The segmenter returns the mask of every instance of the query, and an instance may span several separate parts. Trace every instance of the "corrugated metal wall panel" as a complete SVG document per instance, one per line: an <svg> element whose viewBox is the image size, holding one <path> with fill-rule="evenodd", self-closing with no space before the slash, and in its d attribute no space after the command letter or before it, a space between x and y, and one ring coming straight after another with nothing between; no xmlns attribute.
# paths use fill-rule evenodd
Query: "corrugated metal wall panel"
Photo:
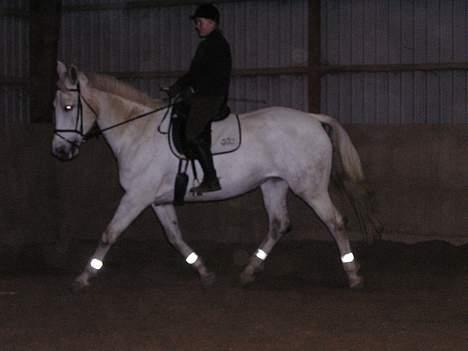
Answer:
<svg viewBox="0 0 468 351"><path fill-rule="evenodd" d="M8 16L0 16L0 27L2 31L2 39L0 42L0 53L1 61L0 70L0 75L17 78L23 78L28 76L28 65L27 58L29 43L29 23L23 18Z"/></svg>
<svg viewBox="0 0 468 351"><path fill-rule="evenodd" d="M466 62L468 55L466 35L468 5L466 0L322 0L322 62L332 64L401 64ZM117 9L93 11L64 11L60 54L63 61L75 63L85 70L114 72L175 71L186 71L198 41L188 17L193 11L196 5L184 5L138 9ZM347 123L467 123L467 102L466 71L449 72L349 73L327 75L322 78L322 110ZM307 62L307 1L282 0L270 1L253 1L219 3L222 18L222 28L233 48L234 69L305 66ZM263 106L261 102L238 101L243 99L265 100L266 104L283 105L307 110L306 76L301 75L290 76L234 77L231 92L233 109L240 112ZM133 80L135 84L155 97L159 97L159 85L167 85L173 82L175 78ZM109 4L109 1L65 0L64 6ZM111 2L126 5L125 0Z"/></svg>
<svg viewBox="0 0 468 351"><path fill-rule="evenodd" d="M332 64L368 64L372 63L389 64L437 63L465 62L467 58L467 42L466 38L468 2L465 0L322 0L322 62Z"/></svg>
<svg viewBox="0 0 468 351"><path fill-rule="evenodd" d="M413 64L436 63L457 63L468 62L468 41L466 35L468 28L468 2L464 0L322 0L322 62L330 64ZM344 73L325 76L322 80L322 110L337 117L343 123L388 123L392 124L409 123L468 123L466 71L438 71L433 72L357 73Z"/></svg>
<svg viewBox="0 0 468 351"><path fill-rule="evenodd" d="M232 47L234 69L270 68L300 66L304 66L307 61L307 1L246 1L241 3L230 3L222 4L223 30ZM273 105L287 106L305 110L307 106L307 81L303 75L280 75L282 76L235 77L232 82L230 94L232 99L230 103L233 110L239 112L244 112Z"/></svg>
<svg viewBox="0 0 468 351"><path fill-rule="evenodd" d="M286 1L247 1L222 4L223 22L222 26L225 34L230 42L233 49L233 63L235 68L262 68L281 67L305 65L307 61L307 1Z"/></svg>
<svg viewBox="0 0 468 351"><path fill-rule="evenodd" d="M231 99L229 103L233 111L240 113L275 105L293 107L304 111L307 104L307 79L301 75L279 75L281 76L245 77L234 78L231 85L230 97Z"/></svg>
<svg viewBox="0 0 468 351"><path fill-rule="evenodd" d="M333 64L390 64L468 62L468 2L464 0L322 0L322 62ZM84 70L116 72L141 71L182 71L187 69L198 40L187 17L193 12L195 5L190 5L134 9L127 7L128 0L63 0L64 7L121 4L121 9L81 11L64 11L59 55L61 60L74 63ZM379 73L351 73L323 76L322 110L347 123L467 123L467 71L447 72ZM307 62L307 0L253 1L219 3L223 21L223 29L233 48L235 69L304 66ZM237 77L232 80L232 99L242 100L254 96L271 104L307 109L306 78L300 74L291 76ZM0 75L16 78L27 78L29 74L29 23L24 15L0 16L2 39L0 43ZM27 104L26 90L17 86L9 93L2 93L0 98L5 114ZM174 78L134 80L136 85L154 96L159 96L159 85L169 85ZM0 7L21 12L29 9L29 0L8 1L0 0ZM233 109L241 111L263 106L260 102L253 103L233 102ZM29 121L26 108L13 118L23 121Z"/></svg>
<svg viewBox="0 0 468 351"><path fill-rule="evenodd" d="M26 14L29 8L29 1L25 0L14 1L16 2L1 0L0 5L1 9L17 11L9 14L0 15L0 29L1 33L0 46L0 76L5 77L9 80L20 82L16 84L0 85L0 127L6 128L17 123L25 124L29 123L29 111L28 107L29 101L27 93L27 85L19 83L25 81L29 75L29 23Z"/></svg>
<svg viewBox="0 0 468 351"><path fill-rule="evenodd" d="M389 73L347 73L336 75L329 75L322 79L323 110L331 115L336 116L344 123L397 124L420 123L426 124L439 123L468 123L467 94L468 73L464 72L441 71L433 73L417 72Z"/></svg>
<svg viewBox="0 0 468 351"><path fill-rule="evenodd" d="M64 11L62 25L62 40L60 40L60 55L64 61L77 63L83 70L93 71L119 72L166 71L183 70L187 68L196 46L196 37L192 30L192 26L188 19L193 10L193 6L188 6L125 10L117 9L94 11ZM85 5L83 1L64 2L68 5Z"/></svg>
<svg viewBox="0 0 468 351"><path fill-rule="evenodd" d="M29 8L29 1L31 0L17 0L13 1L9 0L0 0L0 8L4 9L19 10L21 11L26 10L26 12Z"/></svg>
<svg viewBox="0 0 468 351"><path fill-rule="evenodd" d="M78 65L82 70L103 72L186 71L199 40L193 29L193 25L188 19L195 9L195 5L176 6L135 9L117 9L94 11L65 11L63 15L59 55L61 60ZM234 69L299 66L307 63L307 0L278 0L276 1L260 1L228 2L219 4L222 20L222 29L232 48ZM263 77L254 78L238 77L232 80L231 95L234 100L252 99L243 87L251 91L256 87L262 87L260 92L253 94L264 96L266 91L269 95L258 100L266 100L269 104L282 105L305 109L307 105L305 77L299 76ZM155 97L159 97L159 85L169 85L174 79L131 80L133 84ZM260 103L233 102L231 104L233 110L243 112L249 109L264 106ZM83 0L65 0L63 6L92 4ZM104 1L93 2L94 5L109 3ZM127 3L114 1L112 3Z"/></svg>
<svg viewBox="0 0 468 351"><path fill-rule="evenodd" d="M7 131L11 128L16 128L20 125L25 125L29 124L29 96L25 88L18 86L0 86L0 129Z"/></svg>

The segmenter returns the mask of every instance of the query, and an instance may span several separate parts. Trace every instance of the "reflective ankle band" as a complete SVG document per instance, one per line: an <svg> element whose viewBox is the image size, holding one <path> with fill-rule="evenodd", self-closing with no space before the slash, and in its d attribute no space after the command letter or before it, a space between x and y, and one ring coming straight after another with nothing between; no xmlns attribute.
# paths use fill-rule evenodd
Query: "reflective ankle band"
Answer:
<svg viewBox="0 0 468 351"><path fill-rule="evenodd" d="M93 269L98 270L100 270L103 266L103 262L100 260L96 258L94 258L90 261L90 265Z"/></svg>
<svg viewBox="0 0 468 351"><path fill-rule="evenodd" d="M256 253L255 252L256 257L263 261L267 258L267 253L264 251L260 249L258 249Z"/></svg>
<svg viewBox="0 0 468 351"><path fill-rule="evenodd" d="M354 261L354 257L353 253L349 252L351 253L348 253L342 256L341 259L342 263L350 263Z"/></svg>
<svg viewBox="0 0 468 351"><path fill-rule="evenodd" d="M191 265L195 263L198 259L198 255L194 252L191 253L191 254L187 256L186 261L187 263Z"/></svg>

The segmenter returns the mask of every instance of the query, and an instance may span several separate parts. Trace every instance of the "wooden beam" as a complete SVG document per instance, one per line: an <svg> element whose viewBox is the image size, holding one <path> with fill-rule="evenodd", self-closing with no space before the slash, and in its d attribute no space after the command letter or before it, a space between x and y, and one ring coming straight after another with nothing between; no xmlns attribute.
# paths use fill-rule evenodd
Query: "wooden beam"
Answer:
<svg viewBox="0 0 468 351"><path fill-rule="evenodd" d="M266 76L285 75L289 75L306 74L308 71L307 67L303 66L293 66L289 67L265 68L243 69L233 69L233 76L243 77L248 76Z"/></svg>
<svg viewBox="0 0 468 351"><path fill-rule="evenodd" d="M226 3L241 2L246 0L215 0L217 1L203 0L199 1L193 0L138 0L134 1L128 1L128 8L144 8L167 7L177 6L192 5L198 5L202 3L213 3L217 5L221 3Z"/></svg>
<svg viewBox="0 0 468 351"><path fill-rule="evenodd" d="M118 79L131 80L138 80L136 79L148 80L166 78L175 78L180 76L186 72L182 71L136 71L114 72L107 71L103 72L98 72L100 73L114 77Z"/></svg>
<svg viewBox="0 0 468 351"><path fill-rule="evenodd" d="M285 75L302 75L308 73L307 67L303 66L298 66L294 67L265 68L243 69L234 69L231 76L238 77L270 76ZM124 72L100 72L120 79L143 79L147 80L151 79L170 78L175 78L180 76L186 72L183 71L128 71Z"/></svg>
<svg viewBox="0 0 468 351"><path fill-rule="evenodd" d="M320 71L324 74L330 74L352 72L404 72L425 71L429 72L451 70L468 70L468 62L462 62L458 63L438 63L416 64L385 64L363 65L323 65Z"/></svg>
<svg viewBox="0 0 468 351"><path fill-rule="evenodd" d="M388 65L384 64L370 65L312 65L311 67L301 66L266 68L256 68L234 69L232 73L232 77L278 76L279 75L307 75L312 78L312 82L317 86L317 75L346 73L373 72L402 72L421 71L434 72L448 70L468 70L468 63L437 63L433 64L396 64ZM123 72L100 72L121 79L145 79L143 80L166 78L176 78L186 72L183 71L127 71ZM0 77L0 82L13 79L11 78Z"/></svg>
<svg viewBox="0 0 468 351"><path fill-rule="evenodd" d="M321 25L320 20L321 0L309 0L308 3L308 68L307 72L308 88L308 108L309 112L320 113L321 86L321 77L320 73L321 65L320 61L321 55L320 49L321 45L320 38L321 34L320 29Z"/></svg>
<svg viewBox="0 0 468 351"><path fill-rule="evenodd" d="M30 15L29 11L15 9L9 8L0 8L0 17L11 17L23 19L27 19Z"/></svg>
<svg viewBox="0 0 468 351"><path fill-rule="evenodd" d="M258 68L234 69L232 73L232 77L278 76L279 75L306 75L311 79L311 83L317 88L318 75L360 72L396 72L423 71L432 72L448 70L468 70L468 63L441 63L439 64L396 64L388 65L384 64L372 65L312 65L309 67L301 66L266 68ZM121 79L145 79L143 80L166 78L176 78L186 72L183 71L127 71L123 72L100 72ZM0 77L0 83L6 79ZM318 99L317 95L319 92L314 95Z"/></svg>
<svg viewBox="0 0 468 351"><path fill-rule="evenodd" d="M91 11L121 10L142 9L153 8L168 7L179 6L194 5L198 5L202 3L210 3L213 1L207 0L152 0L154 1L148 0L135 1L129 1L122 3L93 4L91 5L65 5L63 8L64 12ZM214 4L227 3L232 3L246 1L244 0L217 0Z"/></svg>
<svg viewBox="0 0 468 351"><path fill-rule="evenodd" d="M56 65L60 24L61 0L30 0L31 18L30 27L30 117L32 122L46 122L51 121L53 116L52 103L55 94L56 72Z"/></svg>

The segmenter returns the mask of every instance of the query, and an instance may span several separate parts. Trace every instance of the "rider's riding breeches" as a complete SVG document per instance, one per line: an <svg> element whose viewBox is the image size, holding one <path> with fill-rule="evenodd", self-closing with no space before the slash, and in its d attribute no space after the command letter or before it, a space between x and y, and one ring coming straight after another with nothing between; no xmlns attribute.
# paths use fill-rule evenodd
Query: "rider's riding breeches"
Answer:
<svg viewBox="0 0 468 351"><path fill-rule="evenodd" d="M222 97L215 97L193 96L191 102L190 111L185 130L186 141L190 144L197 144L206 143L211 144L211 123L215 118L220 110L225 99Z"/></svg>

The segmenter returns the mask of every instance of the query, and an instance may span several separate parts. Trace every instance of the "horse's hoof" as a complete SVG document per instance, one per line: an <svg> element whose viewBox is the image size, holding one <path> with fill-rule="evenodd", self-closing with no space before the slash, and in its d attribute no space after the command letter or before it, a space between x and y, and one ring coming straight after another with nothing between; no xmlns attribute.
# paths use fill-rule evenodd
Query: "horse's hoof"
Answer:
<svg viewBox="0 0 468 351"><path fill-rule="evenodd" d="M352 289L356 290L364 288L364 279L360 276L356 276L349 280L349 287Z"/></svg>
<svg viewBox="0 0 468 351"><path fill-rule="evenodd" d="M240 275L240 283L242 287L246 287L251 284L255 281L255 276L252 274L250 274L243 272Z"/></svg>
<svg viewBox="0 0 468 351"><path fill-rule="evenodd" d="M216 274L212 272L209 272L209 273L201 277L201 282L203 287L206 288L213 286L216 280Z"/></svg>

